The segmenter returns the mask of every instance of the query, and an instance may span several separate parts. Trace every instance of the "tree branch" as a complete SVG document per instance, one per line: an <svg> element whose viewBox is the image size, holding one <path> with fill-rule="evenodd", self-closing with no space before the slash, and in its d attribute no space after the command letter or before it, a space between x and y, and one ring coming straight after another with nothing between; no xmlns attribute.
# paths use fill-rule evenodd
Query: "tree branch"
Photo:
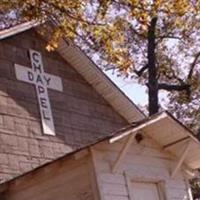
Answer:
<svg viewBox="0 0 200 200"><path fill-rule="evenodd" d="M150 12L150 10L149 10L145 7L140 4L139 5L137 4L133 5L127 1L123 1L125 2L121 1L113 0L113 3L117 4L117 5L122 7L123 5L123 8L127 10L131 9L132 10L136 9L141 10L142 13L142 11L145 12L143 11Z"/></svg>
<svg viewBox="0 0 200 200"><path fill-rule="evenodd" d="M173 69L172 67L171 74L165 73L164 72L165 77L169 79L170 80L175 80L179 82L181 86L182 85L185 85L184 80L177 76L174 70Z"/></svg>
<svg viewBox="0 0 200 200"><path fill-rule="evenodd" d="M185 91L183 90L188 91L190 90L190 85L188 84L176 85L178 84L172 84L160 83L158 84L158 88L159 90L163 89L161 90L174 91Z"/></svg>
<svg viewBox="0 0 200 200"><path fill-rule="evenodd" d="M200 52L198 52L194 58L193 62L191 63L191 67L189 72L188 75L187 80L190 80L191 79L193 74L194 68L197 62L199 57L200 57Z"/></svg>
<svg viewBox="0 0 200 200"><path fill-rule="evenodd" d="M177 36L169 35L165 35L157 37L157 38L161 40L166 38L171 39L176 39L181 40L182 38Z"/></svg>
<svg viewBox="0 0 200 200"><path fill-rule="evenodd" d="M135 29L134 30L133 26L131 26L130 29L132 32L133 33L140 37L144 39L145 37L145 35L140 33Z"/></svg>
<svg viewBox="0 0 200 200"><path fill-rule="evenodd" d="M148 69L148 65L147 64L140 69L141 70L137 70L135 69L134 71L137 75L138 77L142 77L141 76L146 69Z"/></svg>

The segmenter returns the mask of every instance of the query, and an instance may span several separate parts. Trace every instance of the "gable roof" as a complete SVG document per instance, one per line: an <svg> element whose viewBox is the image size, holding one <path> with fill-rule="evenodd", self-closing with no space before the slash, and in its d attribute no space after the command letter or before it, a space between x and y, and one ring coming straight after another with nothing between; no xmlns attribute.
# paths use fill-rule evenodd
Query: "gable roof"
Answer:
<svg viewBox="0 0 200 200"><path fill-rule="evenodd" d="M69 44L64 40L62 39L57 50L59 54L73 66L106 100L112 105L114 109L126 119L129 123L138 121L137 123L133 123L130 127L125 128L116 133L108 134L103 140L107 140L111 142L111 143L129 135L136 131L141 131L146 133L160 144L164 149L168 151L175 156L179 158L186 144L190 141L190 147L185 158L185 162L190 168L195 169L200 167L200 148L199 141L194 137L192 132L179 122L172 117L169 113L165 112L153 116L153 117L145 119L144 115L130 99L107 77L79 48L73 44ZM0 38L1 40L14 35L30 29L38 25L39 24L31 22L29 23L25 23L11 29L5 30L0 32ZM94 143L84 147L85 149L101 141L94 141ZM75 154L78 151L65 155L66 156ZM163 129L164 124L167 128ZM38 167L41 168L42 166Z"/></svg>
<svg viewBox="0 0 200 200"><path fill-rule="evenodd" d="M193 132L185 126L168 112L165 111L154 115L137 123L118 131L113 137L109 139L110 143L115 142L136 132L141 132L145 137L145 133L146 134L160 145L162 149L168 152L176 158L181 158L187 148L187 154L184 155L184 159L182 161L191 169L196 169L200 168L200 142Z"/></svg>
<svg viewBox="0 0 200 200"><path fill-rule="evenodd" d="M58 163L92 147L101 142L106 142L106 141L110 144L130 135L132 135L136 132L142 132L143 135L147 134L159 144L163 147L163 151L168 147L170 148L166 150L169 152L179 161L182 156L182 152L189 141L190 143L190 150L189 148L186 156L185 156L183 161L190 169L194 170L200 167L200 144L199 140L195 137L191 131L177 120L170 114L166 111L159 113L152 116L136 123L130 126L125 128L106 136L102 139L91 144L69 153L65 154L65 155L47 163L36 168L32 170L0 184L0 193L5 190L8 186L18 180L31 176L36 173L43 169L45 169L50 166L58 162ZM170 143L165 141L166 135L171 138ZM166 123L167 128L163 129L162 123ZM175 135L170 133L172 130L178 134L174 137ZM160 130L161 127L162 133L154 130L156 129ZM169 128L171 125L171 131ZM180 132L176 132L178 129Z"/></svg>
<svg viewBox="0 0 200 200"><path fill-rule="evenodd" d="M130 123L134 121L140 120L145 118L144 114L120 89L116 86L94 62L74 44L67 42L62 38L56 51L62 56L64 60L65 60L75 68L77 72L83 76L87 82L89 82L93 87L114 109ZM39 25L40 24L34 21L32 22L27 22L16 26L6 30L0 31L0 40L7 38L26 31Z"/></svg>

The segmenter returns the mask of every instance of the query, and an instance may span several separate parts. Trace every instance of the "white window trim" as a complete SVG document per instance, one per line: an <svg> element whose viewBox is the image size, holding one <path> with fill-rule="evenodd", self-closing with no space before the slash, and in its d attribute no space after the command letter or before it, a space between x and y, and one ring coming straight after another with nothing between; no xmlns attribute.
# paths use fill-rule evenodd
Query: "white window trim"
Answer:
<svg viewBox="0 0 200 200"><path fill-rule="evenodd" d="M140 179L131 178L131 176L126 173L124 173L124 177L126 182L127 187L127 191L129 198L129 200L137 200L134 197L133 193L132 184L131 184L132 182L149 183L153 183L157 185L157 186L159 197L160 200L167 200L166 194L165 191L166 191L165 188L165 181L161 180L149 179L144 179L140 178Z"/></svg>

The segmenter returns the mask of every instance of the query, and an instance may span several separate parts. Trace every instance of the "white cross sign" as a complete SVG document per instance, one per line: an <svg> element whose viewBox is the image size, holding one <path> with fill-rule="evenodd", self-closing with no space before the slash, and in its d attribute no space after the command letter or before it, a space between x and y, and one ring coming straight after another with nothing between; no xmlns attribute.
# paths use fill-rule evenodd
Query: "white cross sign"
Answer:
<svg viewBox="0 0 200 200"><path fill-rule="evenodd" d="M44 72L44 70L41 55L38 51L33 50L29 50L31 61L32 68L25 67L21 65L15 64L15 66L16 78L24 82L30 83L35 85L38 100L39 104L42 126L44 134L53 135L55 135L55 129L52 114L50 103L48 95L48 90L46 89L51 89L59 91L63 91L62 81L60 77L52 75L49 74Z"/></svg>

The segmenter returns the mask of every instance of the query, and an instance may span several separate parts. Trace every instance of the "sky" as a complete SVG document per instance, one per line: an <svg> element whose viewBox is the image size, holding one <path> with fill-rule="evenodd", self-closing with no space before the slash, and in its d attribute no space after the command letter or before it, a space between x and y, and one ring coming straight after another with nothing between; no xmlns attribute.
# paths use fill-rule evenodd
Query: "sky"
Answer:
<svg viewBox="0 0 200 200"><path fill-rule="evenodd" d="M132 79L125 79L122 77L117 77L117 75L112 73L111 71L108 71L104 73L121 89L134 103L140 107L144 107L148 105L148 99L147 90L146 86L143 86L137 83L137 81ZM159 93L159 103L161 104L162 108L167 109L166 104L168 103L167 92L162 91L162 92ZM145 108L144 109L145 111Z"/></svg>
<svg viewBox="0 0 200 200"><path fill-rule="evenodd" d="M136 83L137 82L131 79L125 79L121 77L117 77L117 75L111 73L113 72L109 71L105 73L107 74L106 75L121 89L135 104L143 106L147 105L148 99L148 97L145 91L146 91L146 87L144 86L142 86Z"/></svg>

